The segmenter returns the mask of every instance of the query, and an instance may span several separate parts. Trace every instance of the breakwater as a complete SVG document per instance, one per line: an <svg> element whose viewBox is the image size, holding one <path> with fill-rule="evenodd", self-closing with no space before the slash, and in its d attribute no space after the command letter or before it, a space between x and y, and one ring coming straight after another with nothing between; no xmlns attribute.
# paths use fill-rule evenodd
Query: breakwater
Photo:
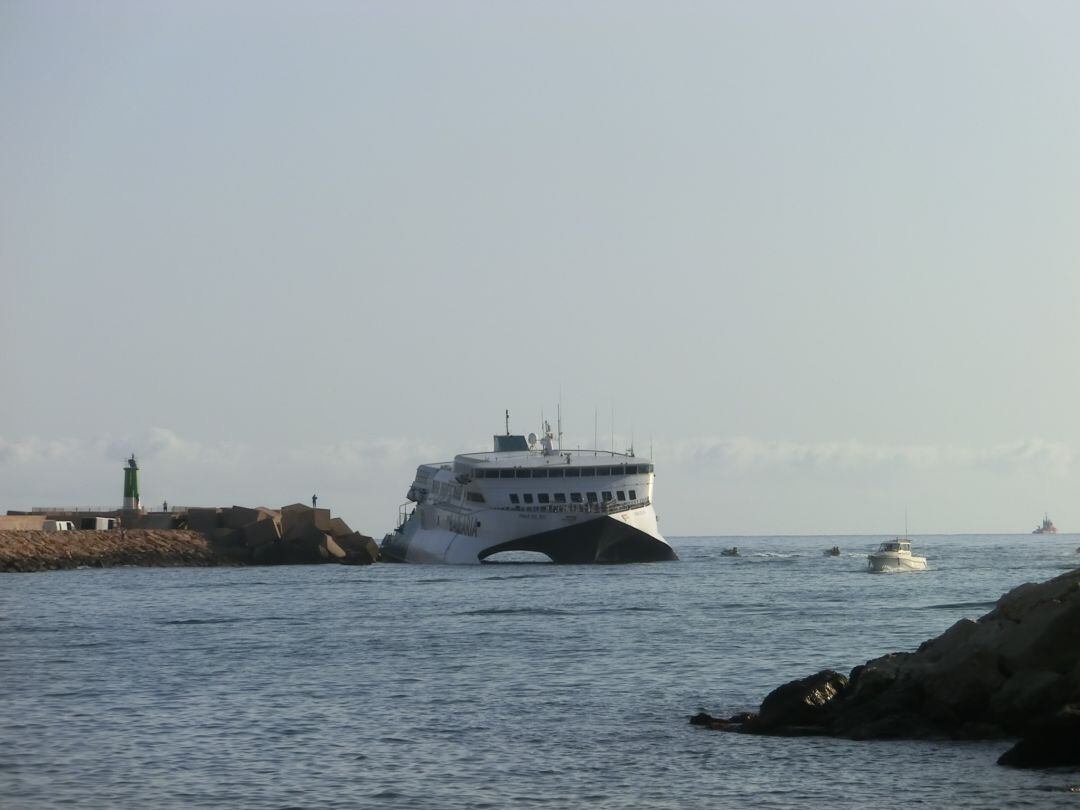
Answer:
<svg viewBox="0 0 1080 810"><path fill-rule="evenodd" d="M191 530L132 530L47 532L28 530L0 531L0 572L28 572L86 567L140 566L208 566L220 564L224 561L203 535Z"/></svg>
<svg viewBox="0 0 1080 810"><path fill-rule="evenodd" d="M340 517L333 517L328 509L315 509L302 504L293 504L276 509L238 506L226 507L186 508L171 512L117 512L120 527L103 531L87 530L41 531L47 517L80 525L80 515L60 513L49 515L11 514L0 519L0 571L21 572L87 567L134 566L328 564L367 565L379 560L379 548L374 539L355 531Z"/></svg>

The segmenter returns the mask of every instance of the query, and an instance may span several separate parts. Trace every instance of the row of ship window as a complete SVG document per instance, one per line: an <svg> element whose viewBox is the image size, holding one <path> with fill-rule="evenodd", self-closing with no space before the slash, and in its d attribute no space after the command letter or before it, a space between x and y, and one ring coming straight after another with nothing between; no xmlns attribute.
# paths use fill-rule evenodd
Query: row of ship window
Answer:
<svg viewBox="0 0 1080 810"><path fill-rule="evenodd" d="M601 502L606 503L613 500L622 501L633 501L637 499L636 490L617 490L614 494L609 491L602 491L598 496L598 492L588 492L584 493L576 492L569 493L569 503L596 503ZM535 495L536 503L545 504L551 503L564 504L568 502L566 493L540 493ZM534 503L534 495L530 493L524 493L520 495L515 493L509 493L509 500L511 504L517 505L521 503L528 504Z"/></svg>
<svg viewBox="0 0 1080 810"><path fill-rule="evenodd" d="M478 469L474 471L474 478L568 478L606 476L616 476L638 474L645 474L653 472L653 464L641 464L639 465L618 465L607 467L586 467L552 466L532 468L508 468Z"/></svg>

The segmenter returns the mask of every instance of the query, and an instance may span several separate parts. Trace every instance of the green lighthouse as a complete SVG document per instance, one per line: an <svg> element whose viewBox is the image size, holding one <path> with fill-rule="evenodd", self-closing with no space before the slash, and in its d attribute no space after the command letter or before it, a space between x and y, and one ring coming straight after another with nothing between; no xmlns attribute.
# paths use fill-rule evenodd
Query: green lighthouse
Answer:
<svg viewBox="0 0 1080 810"><path fill-rule="evenodd" d="M131 455L124 470L124 481L123 510L139 510L141 507L139 491L138 474L139 469L134 454Z"/></svg>

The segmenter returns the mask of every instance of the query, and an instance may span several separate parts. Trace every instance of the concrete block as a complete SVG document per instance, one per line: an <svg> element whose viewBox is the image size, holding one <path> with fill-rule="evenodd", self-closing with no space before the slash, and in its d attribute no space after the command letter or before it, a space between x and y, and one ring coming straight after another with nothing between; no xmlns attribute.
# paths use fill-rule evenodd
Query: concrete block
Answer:
<svg viewBox="0 0 1080 810"><path fill-rule="evenodd" d="M134 518L134 525L129 525L128 528L136 528L160 530L170 530L175 528L177 522L172 514L168 513L148 513Z"/></svg>
<svg viewBox="0 0 1080 810"><path fill-rule="evenodd" d="M255 547L267 544L277 544L281 538L280 524L275 520L260 520L248 524L241 530L245 544L249 547Z"/></svg>
<svg viewBox="0 0 1080 810"><path fill-rule="evenodd" d="M325 532L331 531L330 509L314 509L302 504L292 504L281 508L281 514L283 535L288 535L294 527L302 525L313 525Z"/></svg>
<svg viewBox="0 0 1080 810"><path fill-rule="evenodd" d="M225 527L233 529L239 529L250 523L255 522L260 519L261 514L259 510L251 508L234 505L232 507L223 511L223 522Z"/></svg>
<svg viewBox="0 0 1080 810"><path fill-rule="evenodd" d="M340 516L330 519L328 532L335 538L348 536L354 532L352 530L348 525Z"/></svg>
<svg viewBox="0 0 1080 810"><path fill-rule="evenodd" d="M23 531L42 531L46 515L5 515L0 517L0 530Z"/></svg>
<svg viewBox="0 0 1080 810"><path fill-rule="evenodd" d="M283 535L283 542L287 544L298 545L315 548L322 542L326 534L320 530L313 524L304 524L293 526L291 530Z"/></svg>
<svg viewBox="0 0 1080 810"><path fill-rule="evenodd" d="M374 539L356 532L344 537L330 538L332 542L343 552L345 556L338 558L343 562L350 564L369 564L379 561L379 547Z"/></svg>
<svg viewBox="0 0 1080 810"><path fill-rule="evenodd" d="M210 538L212 544L216 547L229 548L244 546L244 536L240 530L229 528L216 528L211 531Z"/></svg>
<svg viewBox="0 0 1080 810"><path fill-rule="evenodd" d="M276 542L272 543L267 542L250 548L250 557L252 564L259 565L274 565L283 563L285 561L281 544Z"/></svg>
<svg viewBox="0 0 1080 810"><path fill-rule="evenodd" d="M336 542L333 536L328 535L323 543L320 547L320 551L324 557L331 559L344 560L348 553Z"/></svg>
<svg viewBox="0 0 1080 810"><path fill-rule="evenodd" d="M213 529L221 527L220 518L220 509L216 508L190 508L187 513L187 522L190 529L209 536Z"/></svg>
<svg viewBox="0 0 1080 810"><path fill-rule="evenodd" d="M284 537L281 544L285 562L295 564L318 562L322 559L320 548L329 536L311 524L304 526L294 527L291 532Z"/></svg>
<svg viewBox="0 0 1080 810"><path fill-rule="evenodd" d="M281 508L281 519L282 533L283 537L292 533L297 527L314 524L314 514L311 508L302 504L292 504Z"/></svg>

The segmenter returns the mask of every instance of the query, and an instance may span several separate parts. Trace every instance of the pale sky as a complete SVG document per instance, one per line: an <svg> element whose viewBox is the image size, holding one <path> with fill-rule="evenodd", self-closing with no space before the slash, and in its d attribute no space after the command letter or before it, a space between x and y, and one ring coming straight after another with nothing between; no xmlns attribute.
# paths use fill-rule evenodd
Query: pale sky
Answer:
<svg viewBox="0 0 1080 810"><path fill-rule="evenodd" d="M566 447L608 446L654 455L660 528L666 535L899 532L907 509L912 532L1029 532L1047 511L1063 531L1080 531L1080 51L1080 5L1072 2L254 2L0 2L0 510L46 505L118 505L126 455L141 458L143 500L181 505L282 504L311 498L376 538L391 529L416 465L488 448L508 407L514 428L528 433L562 401Z"/></svg>

